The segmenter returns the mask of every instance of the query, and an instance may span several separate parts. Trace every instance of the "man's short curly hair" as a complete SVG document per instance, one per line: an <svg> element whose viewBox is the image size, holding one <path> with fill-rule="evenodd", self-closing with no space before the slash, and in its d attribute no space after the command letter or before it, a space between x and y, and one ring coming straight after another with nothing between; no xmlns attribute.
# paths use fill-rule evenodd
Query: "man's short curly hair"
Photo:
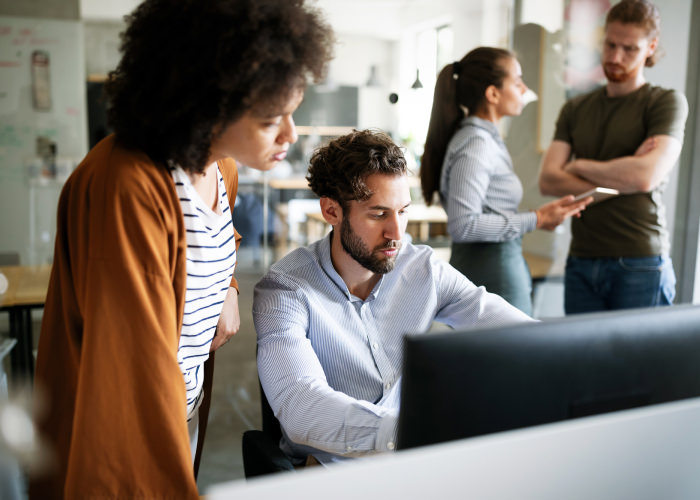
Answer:
<svg viewBox="0 0 700 500"><path fill-rule="evenodd" d="M373 194L366 185L366 180L371 174L402 175L407 174L407 165L401 148L395 144L387 134L374 130L364 130L351 133L332 140L328 145L318 149L313 153L306 178L312 191L319 197L327 197L340 203L341 207L345 210L349 201L364 201L370 198Z"/></svg>
<svg viewBox="0 0 700 500"><path fill-rule="evenodd" d="M324 77L333 52L334 34L317 9L304 5L304 0L145 0L126 18L127 28L121 36L122 58L116 70L110 73L105 89L109 103L108 117L118 139L128 146L144 150L155 161L173 160L189 171L202 171L206 165L215 129L230 124L252 108L267 111L281 107L310 80L319 81Z"/></svg>

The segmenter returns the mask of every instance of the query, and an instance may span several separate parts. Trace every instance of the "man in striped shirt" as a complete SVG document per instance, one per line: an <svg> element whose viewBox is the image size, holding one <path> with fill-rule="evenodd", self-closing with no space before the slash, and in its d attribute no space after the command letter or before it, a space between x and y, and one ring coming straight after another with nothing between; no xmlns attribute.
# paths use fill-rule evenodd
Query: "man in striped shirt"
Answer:
<svg viewBox="0 0 700 500"><path fill-rule="evenodd" d="M258 339L258 369L264 392L283 428L282 450L299 464L309 455L323 463L394 449L399 402L403 335L427 331L435 320L455 328L504 324L532 320L501 298L477 287L450 265L436 257L429 246L415 246L403 239L411 200L406 165L401 149L384 133L361 130L339 138L314 153L307 178L312 189L320 198L321 211L333 230L327 237L305 248L297 249L275 264L256 286L253 313Z"/></svg>

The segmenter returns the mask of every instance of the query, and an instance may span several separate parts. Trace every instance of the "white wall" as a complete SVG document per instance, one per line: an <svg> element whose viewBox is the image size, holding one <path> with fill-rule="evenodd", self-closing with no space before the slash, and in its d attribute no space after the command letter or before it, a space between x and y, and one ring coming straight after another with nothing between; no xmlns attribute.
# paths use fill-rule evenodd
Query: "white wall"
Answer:
<svg viewBox="0 0 700 500"><path fill-rule="evenodd" d="M363 128L376 127L395 134L398 127L398 116L396 107L389 102L389 94L398 91L398 83L396 67L396 42L383 38L352 34L336 33L337 41L334 60L330 62L329 77L333 84L355 86L359 88L358 119L358 127ZM371 66L376 66L380 86L370 87L366 86Z"/></svg>
<svg viewBox="0 0 700 500"><path fill-rule="evenodd" d="M404 0L317 0L313 2L323 11L327 19L337 33L358 35L373 38L378 38L390 40L396 40L401 34L401 25L399 13L408 2Z"/></svg>
<svg viewBox="0 0 700 500"><path fill-rule="evenodd" d="M102 21L107 20L120 20L134 9L143 0L79 0L81 19Z"/></svg>
<svg viewBox="0 0 700 500"><path fill-rule="evenodd" d="M125 29L126 25L123 21L109 20L111 21L83 21L83 26L85 42L85 67L87 78L98 78L106 76L109 72L115 69L118 64L120 58L119 45L120 43L119 34Z"/></svg>

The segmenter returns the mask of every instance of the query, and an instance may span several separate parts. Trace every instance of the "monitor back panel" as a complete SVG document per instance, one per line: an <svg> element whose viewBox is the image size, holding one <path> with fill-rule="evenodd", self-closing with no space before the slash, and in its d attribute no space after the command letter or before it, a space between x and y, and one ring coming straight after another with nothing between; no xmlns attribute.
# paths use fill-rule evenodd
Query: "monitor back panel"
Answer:
<svg viewBox="0 0 700 500"><path fill-rule="evenodd" d="M581 315L549 321L492 329L481 329L406 337L398 442L401 449L553 422L573 418L700 396L700 306L675 306L673 307Z"/></svg>

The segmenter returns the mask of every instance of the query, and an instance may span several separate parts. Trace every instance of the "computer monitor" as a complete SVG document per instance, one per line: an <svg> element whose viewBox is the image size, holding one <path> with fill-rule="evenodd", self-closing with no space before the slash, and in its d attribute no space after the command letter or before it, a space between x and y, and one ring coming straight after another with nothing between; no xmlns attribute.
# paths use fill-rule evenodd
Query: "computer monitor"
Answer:
<svg viewBox="0 0 700 500"><path fill-rule="evenodd" d="M406 336L404 350L404 362L397 444L398 448L408 448L641 406L700 396L700 306L673 306L579 315L560 319L495 328Z"/></svg>

